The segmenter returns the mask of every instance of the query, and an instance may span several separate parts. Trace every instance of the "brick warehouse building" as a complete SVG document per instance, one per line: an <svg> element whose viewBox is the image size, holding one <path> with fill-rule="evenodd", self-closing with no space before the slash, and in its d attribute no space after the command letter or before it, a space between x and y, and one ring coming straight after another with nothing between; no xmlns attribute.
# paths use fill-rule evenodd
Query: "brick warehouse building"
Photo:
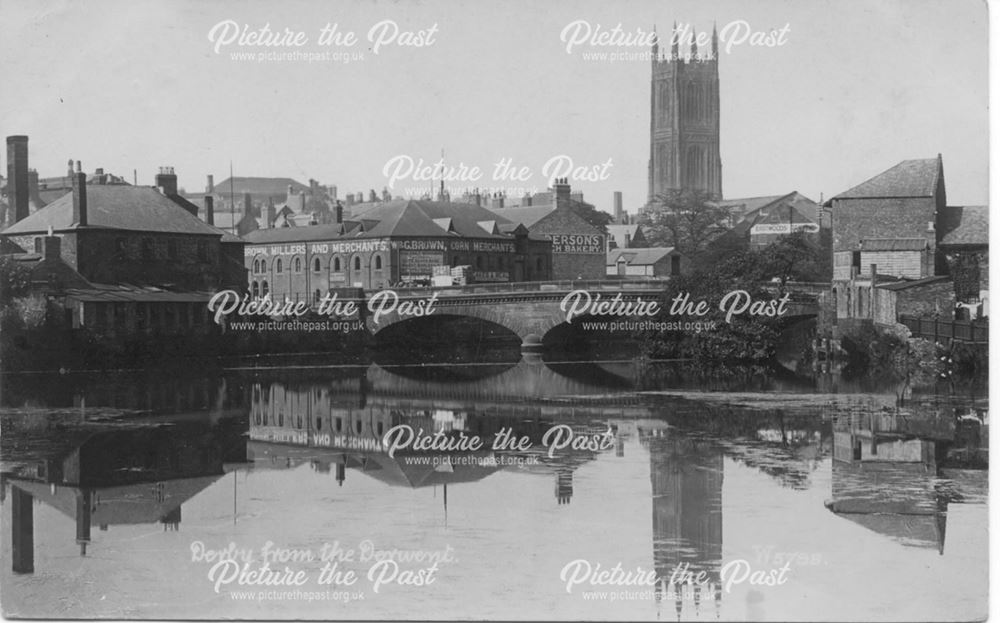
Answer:
<svg viewBox="0 0 1000 623"><path fill-rule="evenodd" d="M936 263L938 214L947 207L942 159L940 155L936 158L903 161L886 171L832 198L827 204L832 208L833 250L833 280L848 280L853 276L866 273L872 263L877 265L879 274L916 279L943 273Z"/></svg>
<svg viewBox="0 0 1000 623"><path fill-rule="evenodd" d="M583 203L572 198L571 189L566 178L554 180L551 203L539 205L533 201L531 205L506 208L498 207L490 210L496 215L508 221L523 224L531 234L547 238L552 241L552 278L557 280L598 279L605 278L607 232L591 224L574 211L574 204Z"/></svg>
<svg viewBox="0 0 1000 623"><path fill-rule="evenodd" d="M245 266L250 271L251 293L260 296L269 294L276 299L315 301L331 289L341 287L386 288L399 284L429 284L437 268L467 266L472 282L538 281L552 279L552 242L528 232L524 226L501 218L484 208L469 204L415 200L394 200L371 206L358 206L352 218L334 224L257 230L245 235Z"/></svg>
<svg viewBox="0 0 1000 623"><path fill-rule="evenodd" d="M0 232L7 251L34 274L61 274L60 279L36 283L33 289L64 307L73 328L88 327L102 333L162 332L183 334L198 326L208 331L207 300L219 289L246 290L246 275L243 265L243 241L203 222L196 215L198 207L176 195L176 177L170 169L163 169L157 177L158 188L124 185L88 186L80 163L76 163L71 192Z"/></svg>

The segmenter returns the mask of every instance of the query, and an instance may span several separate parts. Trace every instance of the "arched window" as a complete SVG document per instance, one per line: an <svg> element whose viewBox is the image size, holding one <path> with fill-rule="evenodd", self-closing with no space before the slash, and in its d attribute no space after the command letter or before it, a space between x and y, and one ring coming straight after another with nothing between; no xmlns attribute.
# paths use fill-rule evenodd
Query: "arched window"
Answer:
<svg viewBox="0 0 1000 623"><path fill-rule="evenodd" d="M361 260L360 256L356 256L354 260L354 270L360 270L361 268Z"/></svg>
<svg viewBox="0 0 1000 623"><path fill-rule="evenodd" d="M302 262L301 258L297 257L296 257L294 261L294 272L298 273L303 271L302 270Z"/></svg>
<svg viewBox="0 0 1000 623"><path fill-rule="evenodd" d="M321 272L321 262L319 257L315 258L313 264L313 268L314 272Z"/></svg>
<svg viewBox="0 0 1000 623"><path fill-rule="evenodd" d="M331 259L331 272L341 272L341 261L339 257L340 256L336 256Z"/></svg>
<svg viewBox="0 0 1000 623"><path fill-rule="evenodd" d="M314 303L318 304L320 302L321 298L321 293L319 289L314 290Z"/></svg>
<svg viewBox="0 0 1000 623"><path fill-rule="evenodd" d="M375 258L375 264L374 266L375 270L381 270L382 268L382 260L381 256L376 255Z"/></svg>
<svg viewBox="0 0 1000 623"><path fill-rule="evenodd" d="M269 288L268 283L267 281L263 281L261 285L261 296L266 298L269 294Z"/></svg>
<svg viewBox="0 0 1000 623"><path fill-rule="evenodd" d="M283 259L279 258L275 260L275 273L280 274L283 270L283 265L282 260Z"/></svg>
<svg viewBox="0 0 1000 623"><path fill-rule="evenodd" d="M258 298L260 293L259 288L259 284L255 281L252 285L252 298L256 299L257 298Z"/></svg>

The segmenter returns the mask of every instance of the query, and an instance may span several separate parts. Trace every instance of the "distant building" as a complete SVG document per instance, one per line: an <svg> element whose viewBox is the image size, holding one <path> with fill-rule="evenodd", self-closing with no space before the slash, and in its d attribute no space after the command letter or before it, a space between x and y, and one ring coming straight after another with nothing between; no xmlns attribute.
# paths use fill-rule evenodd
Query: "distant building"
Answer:
<svg viewBox="0 0 1000 623"><path fill-rule="evenodd" d="M394 200L356 211L352 218L333 224L255 230L246 235L246 268L250 271L251 292L259 296L270 295L277 299L317 301L331 289L340 287L385 288L398 284L429 285L437 269L467 266L473 282L538 281L552 279L552 242L529 232L527 228L477 206L457 203L410 200Z"/></svg>
<svg viewBox="0 0 1000 623"><path fill-rule="evenodd" d="M681 253L672 247L653 247L651 248L616 248L609 251L607 255L606 274L610 276L639 278L670 277L680 276L686 271L688 262Z"/></svg>
<svg viewBox="0 0 1000 623"><path fill-rule="evenodd" d="M531 205L505 208L495 204L490 208L493 213L511 222L523 224L532 235L541 236L552 240L552 279L559 280L590 279L602 279L605 275L607 240L606 232L590 223L574 211L574 203L582 203L574 199L567 178L556 179L549 202L539 203L534 200L537 195L532 197Z"/></svg>
<svg viewBox="0 0 1000 623"><path fill-rule="evenodd" d="M797 232L805 232L819 244L821 229L829 231L830 225L829 217L820 205L796 191L784 195L724 200L717 203L730 212L733 232L746 240L751 249L758 250L770 245L787 235Z"/></svg>
<svg viewBox="0 0 1000 623"><path fill-rule="evenodd" d="M644 247L648 246L641 226L637 224L613 224L607 226L608 234L608 250L619 248Z"/></svg>

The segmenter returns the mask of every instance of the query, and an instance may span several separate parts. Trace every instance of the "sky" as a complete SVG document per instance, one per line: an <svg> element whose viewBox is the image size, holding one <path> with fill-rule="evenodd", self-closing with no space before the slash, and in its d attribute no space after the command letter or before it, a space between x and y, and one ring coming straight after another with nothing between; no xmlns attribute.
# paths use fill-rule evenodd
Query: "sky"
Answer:
<svg viewBox="0 0 1000 623"><path fill-rule="evenodd" d="M561 35L570 23L598 34L618 26L627 34L668 33L675 20L701 33L730 26L732 47L720 55L722 191L727 198L782 194L796 190L816 200L842 192L905 159L943 156L949 204L985 204L988 199L988 135L987 4L978 0L905 0L627 1L586 0L543 3L422 0L340 2L50 1L0 0L4 34L0 41L0 132L30 135L30 164L44 177L64 174L68 158L82 160L84 170L99 168L150 185L159 166L174 166L183 189L202 191L207 173L220 182L232 166L236 175L286 177L338 186L341 195L387 186L386 162L435 162L442 156L453 172L449 187L507 188L509 196L548 187L551 158L573 167L561 173L598 208L610 211L613 191L623 191L625 208L633 212L646 200L650 85L650 62L621 57L648 51L646 43L567 46ZM227 44L220 23L230 20L241 29L301 32L306 44L297 47ZM743 22L753 32L785 33L780 46L753 46L737 37ZM353 45L319 45L320 30L328 24L358 39ZM329 53L330 61L257 60L260 53ZM394 195L428 188L431 182L410 173L392 181ZM507 160L527 179L495 179L495 164ZM480 170L478 180L459 175L459 165ZM621 61L592 57L617 52ZM374 50L380 32L386 41Z"/></svg>

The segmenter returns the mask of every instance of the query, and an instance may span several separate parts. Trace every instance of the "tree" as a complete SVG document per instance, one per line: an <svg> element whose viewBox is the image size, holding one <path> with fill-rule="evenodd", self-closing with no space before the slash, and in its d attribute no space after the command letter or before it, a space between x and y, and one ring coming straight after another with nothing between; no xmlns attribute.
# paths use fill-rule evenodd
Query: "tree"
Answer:
<svg viewBox="0 0 1000 623"><path fill-rule="evenodd" d="M762 278L779 280L782 289L788 280L811 281L824 281L829 279L829 260L819 244L813 241L807 233L800 231L783 236L773 243L758 252L763 270Z"/></svg>
<svg viewBox="0 0 1000 623"><path fill-rule="evenodd" d="M606 231L606 227L614 220L613 216L605 212L597 210L593 205L583 202L572 201L569 208L576 214L588 222L588 223L602 231Z"/></svg>
<svg viewBox="0 0 1000 623"><path fill-rule="evenodd" d="M668 246L676 248L690 259L697 261L705 255L711 243L730 230L730 215L729 210L712 201L710 195L703 191L675 189L656 197L647 226L646 238L651 246Z"/></svg>
<svg viewBox="0 0 1000 623"><path fill-rule="evenodd" d="M0 308L8 308L15 299L26 296L30 288L30 272L24 265L16 261L12 255L0 255Z"/></svg>

